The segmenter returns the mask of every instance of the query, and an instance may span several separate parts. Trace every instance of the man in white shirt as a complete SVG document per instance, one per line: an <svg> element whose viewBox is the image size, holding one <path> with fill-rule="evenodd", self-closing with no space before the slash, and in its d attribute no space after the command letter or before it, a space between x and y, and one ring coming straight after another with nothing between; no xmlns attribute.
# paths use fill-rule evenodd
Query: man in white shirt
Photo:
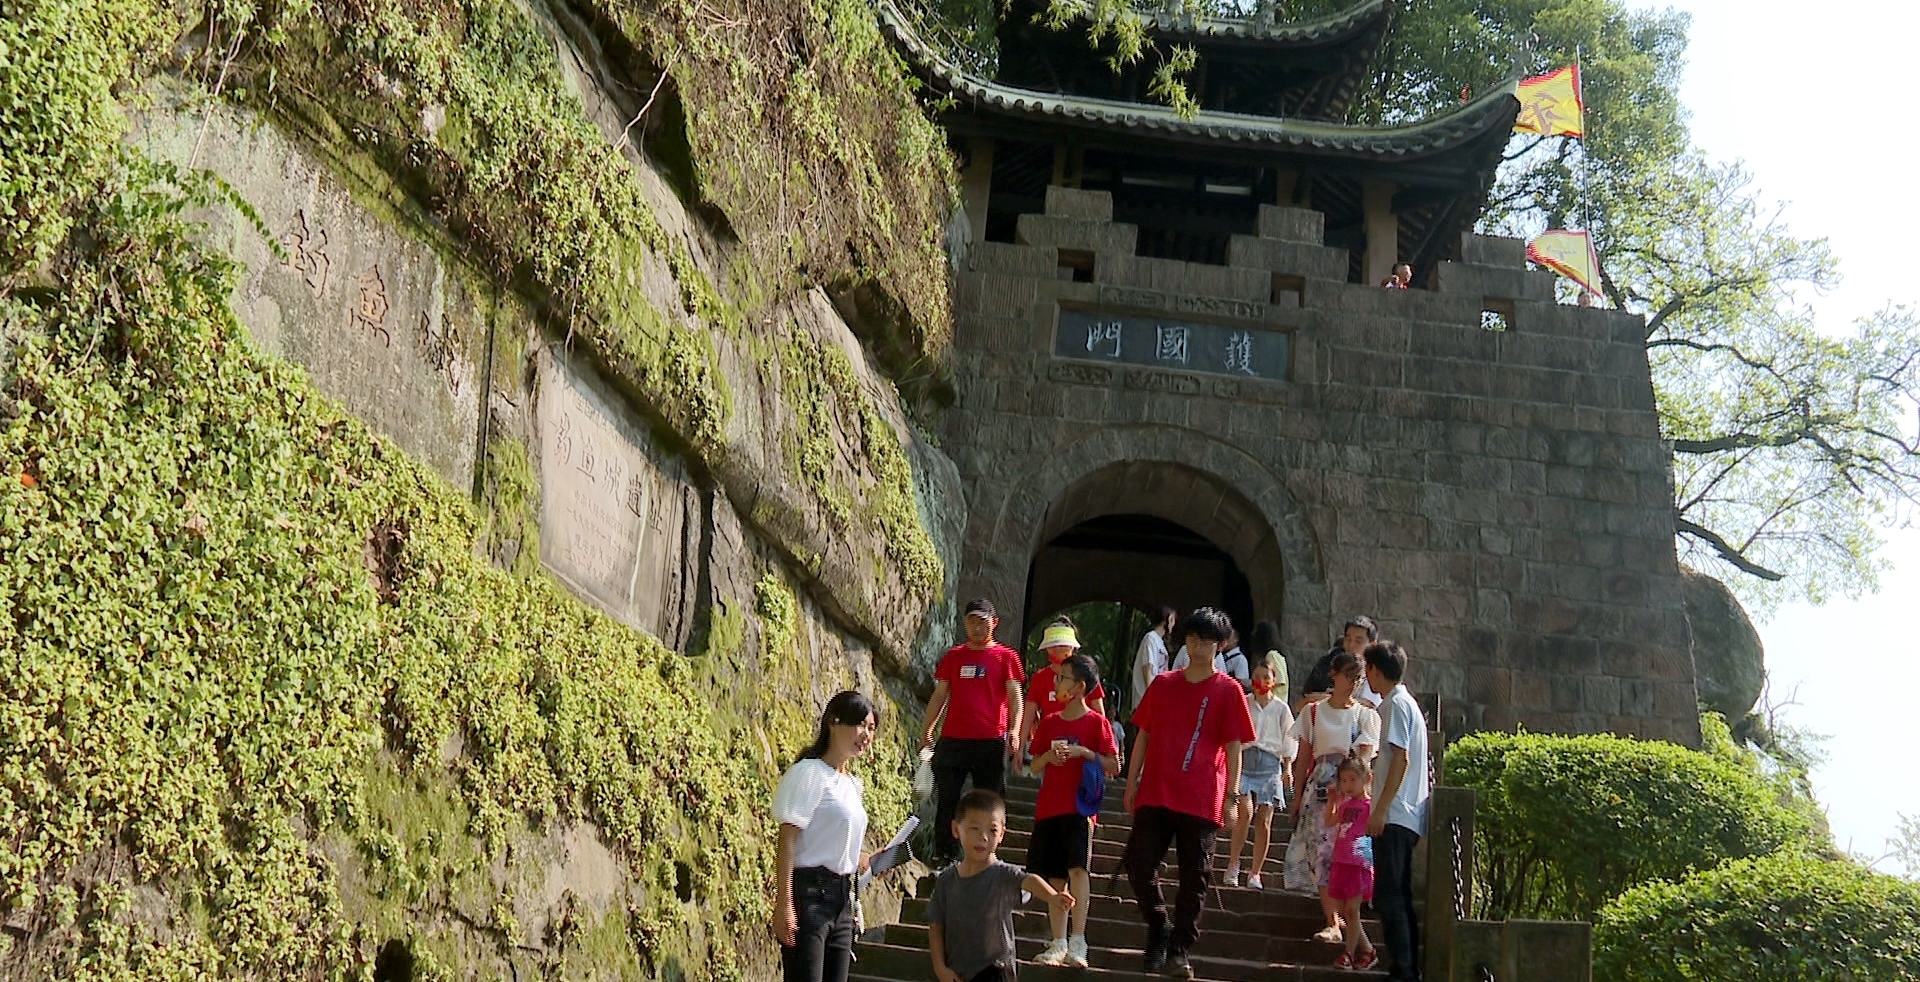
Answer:
<svg viewBox="0 0 1920 982"><path fill-rule="evenodd" d="M1139 644L1132 670L1130 699L1131 705L1137 706L1152 680L1169 669L1166 639L1177 621L1177 613L1170 607L1162 605L1155 608L1152 614L1154 622L1150 630L1143 635Z"/></svg>
<svg viewBox="0 0 1920 982"><path fill-rule="evenodd" d="M1408 656L1399 644L1380 640L1365 647L1366 678L1373 691L1386 693L1379 708L1382 719L1382 753L1376 762L1376 795L1367 833L1373 838L1375 865L1374 906L1381 921L1384 945L1390 962L1388 978L1394 982L1418 982L1420 938L1414 910L1411 868L1414 847L1426 833L1430 795L1427 726L1420 706L1403 683Z"/></svg>

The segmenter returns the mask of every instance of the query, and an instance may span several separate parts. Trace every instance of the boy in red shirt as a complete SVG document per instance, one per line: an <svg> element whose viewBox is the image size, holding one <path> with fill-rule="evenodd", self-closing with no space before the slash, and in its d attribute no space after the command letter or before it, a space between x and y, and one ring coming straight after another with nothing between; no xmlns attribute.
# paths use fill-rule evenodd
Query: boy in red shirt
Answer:
<svg viewBox="0 0 1920 982"><path fill-rule="evenodd" d="M1186 668L1161 674L1150 684L1134 712L1133 721L1138 737L1130 762L1124 805L1135 816L1123 859L1148 932L1145 954L1147 972L1164 969L1175 978L1193 978L1186 952L1198 938L1201 906L1209 882L1216 833L1227 818L1228 791L1238 787L1242 747L1256 736L1244 693L1234 677L1214 670L1214 655L1232 631L1226 614L1209 607L1194 611L1182 624L1188 661ZM1164 899L1155 875L1169 845L1176 847L1179 875L1171 936Z"/></svg>
<svg viewBox="0 0 1920 982"><path fill-rule="evenodd" d="M954 811L965 782L971 776L974 788L1004 794L1007 760L1017 758L1020 748L1008 738L1020 732L1024 667L1016 651L994 642L993 634L998 622L992 602L981 597L966 604L964 620L967 641L948 650L935 670L936 687L926 709L922 748L933 747L930 766L934 774L937 804L934 827L936 864L958 857L958 842L952 830Z"/></svg>
<svg viewBox="0 0 1920 982"><path fill-rule="evenodd" d="M1071 937L1065 909L1051 909L1052 943L1034 958L1035 964L1087 967L1086 921L1088 916L1090 851L1093 827L1104 796L1106 778L1118 773L1118 750L1108 718L1088 707L1087 692L1099 689L1099 671L1091 658L1076 653L1055 666L1051 674L1060 711L1044 716L1035 727L1029 750L1033 757L1029 772L1042 778L1027 859L1029 871L1047 879L1055 889L1067 889L1074 899Z"/></svg>

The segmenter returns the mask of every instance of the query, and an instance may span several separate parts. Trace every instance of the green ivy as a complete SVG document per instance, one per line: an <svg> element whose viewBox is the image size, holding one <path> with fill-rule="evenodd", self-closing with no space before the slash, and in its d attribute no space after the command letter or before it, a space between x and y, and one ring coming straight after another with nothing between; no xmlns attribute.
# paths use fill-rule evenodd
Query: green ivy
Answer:
<svg viewBox="0 0 1920 982"><path fill-rule="evenodd" d="M1749 764L1668 743L1601 735L1572 737L1535 734L1482 733L1469 736L1448 747L1445 766L1449 781L1478 791L1476 827L1476 916L1590 920L1612 898L1653 878L1675 879L1731 859L1768 855L1783 849L1810 851L1820 846L1807 816L1781 803L1775 787Z"/></svg>
<svg viewBox="0 0 1920 982"><path fill-rule="evenodd" d="M1847 982L1920 978L1920 885L1872 872L1853 862L1786 854L1731 862L1675 882L1654 882L1627 892L1606 905L1594 927L1594 978L1600 982L1694 982L1737 979L1743 982Z"/></svg>

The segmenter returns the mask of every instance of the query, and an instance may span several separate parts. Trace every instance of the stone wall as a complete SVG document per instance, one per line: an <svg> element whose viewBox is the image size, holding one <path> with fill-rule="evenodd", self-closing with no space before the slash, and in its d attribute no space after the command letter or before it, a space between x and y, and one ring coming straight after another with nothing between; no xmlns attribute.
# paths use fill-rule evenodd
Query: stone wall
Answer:
<svg viewBox="0 0 1920 982"><path fill-rule="evenodd" d="M1370 613L1415 656L1412 685L1441 695L1450 727L1604 731L1698 742L1697 709L1689 630L1674 552L1668 455L1659 438L1639 317L1555 304L1551 276L1526 270L1519 242L1468 237L1462 263L1441 266L1434 291L1389 291L1345 282L1346 252L1323 246L1318 213L1265 206L1258 236L1235 236L1226 267L1134 256L1135 229L1113 222L1106 193L1049 188L1046 214L1021 216L1018 243L972 242L956 287L957 401L944 430L968 492L969 522L960 593L993 595L1014 622L1048 612L1019 610L1031 557L1060 530L1098 514L1143 513L1179 522L1225 549L1251 581L1257 617L1278 619L1298 676L1351 614ZM1091 317L1123 325L1127 344L1157 324L1192 327L1178 338L1217 337L1251 352L1285 350L1285 370L1262 378L1248 361L1123 353L1107 332L1077 348Z"/></svg>

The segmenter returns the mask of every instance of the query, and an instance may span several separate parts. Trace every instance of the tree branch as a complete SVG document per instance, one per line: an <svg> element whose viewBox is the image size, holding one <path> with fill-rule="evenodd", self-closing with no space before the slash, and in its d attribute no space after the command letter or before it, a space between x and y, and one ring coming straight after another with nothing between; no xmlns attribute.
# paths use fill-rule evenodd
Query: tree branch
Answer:
<svg viewBox="0 0 1920 982"><path fill-rule="evenodd" d="M1784 575L1761 566L1747 559L1742 552L1734 547L1718 534L1675 513L1676 531L1700 540L1716 551L1725 561L1746 573L1770 582L1782 580Z"/></svg>

